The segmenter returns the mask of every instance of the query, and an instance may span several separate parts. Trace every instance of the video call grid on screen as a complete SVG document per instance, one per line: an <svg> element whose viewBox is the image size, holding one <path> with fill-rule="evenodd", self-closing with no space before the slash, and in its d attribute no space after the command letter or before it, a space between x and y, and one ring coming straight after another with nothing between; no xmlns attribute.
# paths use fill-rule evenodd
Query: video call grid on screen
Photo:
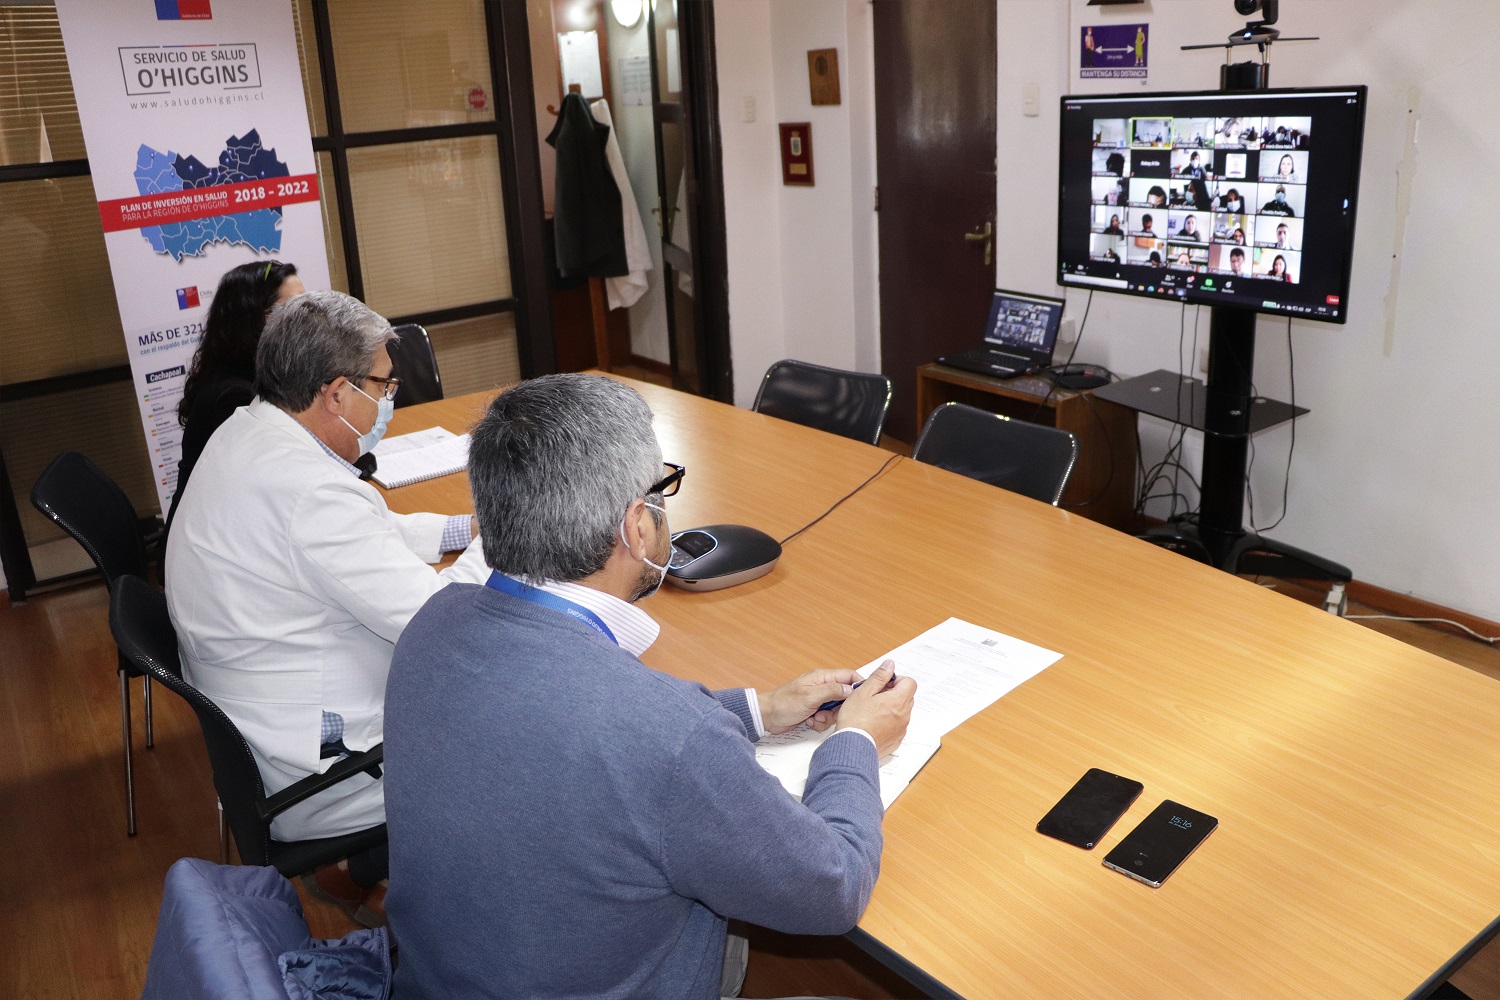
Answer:
<svg viewBox="0 0 1500 1000"><path fill-rule="evenodd" d="M1364 88L1337 88L1323 91L1271 91L1252 94L1175 94L1063 99L1063 196L1060 212L1059 266L1063 283L1091 284L1090 277L1130 278L1129 271L1146 268L1119 290L1170 294L1199 301L1223 301L1226 290L1267 309L1343 321L1363 113ZM1088 190L1086 207L1067 192Z"/></svg>
<svg viewBox="0 0 1500 1000"><path fill-rule="evenodd" d="M1055 340L1065 303L1059 299L1031 296L997 289L993 298L989 325L985 339L991 346L1050 350Z"/></svg>

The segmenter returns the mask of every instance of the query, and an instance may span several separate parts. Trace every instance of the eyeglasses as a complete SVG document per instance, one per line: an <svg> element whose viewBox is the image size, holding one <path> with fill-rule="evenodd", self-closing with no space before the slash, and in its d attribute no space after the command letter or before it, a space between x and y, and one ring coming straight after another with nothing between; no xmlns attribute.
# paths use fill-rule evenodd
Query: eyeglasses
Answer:
<svg viewBox="0 0 1500 1000"><path fill-rule="evenodd" d="M659 494L664 497L671 497L679 491L681 483L685 475L685 466L664 461L663 466L669 473L646 489L645 495Z"/></svg>
<svg viewBox="0 0 1500 1000"><path fill-rule="evenodd" d="M388 400L393 400L401 384L401 379L397 377L380 377L371 375L365 380L381 384L382 391L377 398Z"/></svg>

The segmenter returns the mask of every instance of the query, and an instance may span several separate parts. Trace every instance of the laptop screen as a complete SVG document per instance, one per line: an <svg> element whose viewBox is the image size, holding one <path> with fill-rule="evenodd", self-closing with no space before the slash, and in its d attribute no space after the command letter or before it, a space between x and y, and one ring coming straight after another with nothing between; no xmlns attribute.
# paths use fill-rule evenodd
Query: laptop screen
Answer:
<svg viewBox="0 0 1500 1000"><path fill-rule="evenodd" d="M985 336L986 343L993 349L1034 352L1049 359L1054 348L1065 303L1062 299L1006 291L997 289L993 299Z"/></svg>

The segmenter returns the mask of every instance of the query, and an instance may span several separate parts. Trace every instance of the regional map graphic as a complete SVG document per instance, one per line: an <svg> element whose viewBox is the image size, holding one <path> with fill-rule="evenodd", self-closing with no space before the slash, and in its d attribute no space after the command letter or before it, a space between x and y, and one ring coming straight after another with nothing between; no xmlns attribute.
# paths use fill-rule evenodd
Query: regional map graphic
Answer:
<svg viewBox="0 0 1500 1000"><path fill-rule="evenodd" d="M195 156L159 151L143 144L138 151L135 178L140 195L168 195L180 191L264 181L272 188L286 188L291 174L286 163L276 159L275 150L263 148L258 130L253 129L241 137L229 137L215 167L208 167ZM242 244L261 254L280 251L282 207L277 205L139 228L141 234L157 253L167 254L180 262L184 256L200 256L211 243Z"/></svg>

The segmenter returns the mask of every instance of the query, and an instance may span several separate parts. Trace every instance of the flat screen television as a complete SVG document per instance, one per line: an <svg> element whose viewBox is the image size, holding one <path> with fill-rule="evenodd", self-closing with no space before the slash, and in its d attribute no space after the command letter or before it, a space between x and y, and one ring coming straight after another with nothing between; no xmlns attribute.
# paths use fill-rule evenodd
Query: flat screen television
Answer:
<svg viewBox="0 0 1500 1000"><path fill-rule="evenodd" d="M1310 89L1062 97L1061 134L1058 269L1060 284L1204 304L1238 306L1263 312L1338 323L1346 321L1366 99L1365 86Z"/></svg>

